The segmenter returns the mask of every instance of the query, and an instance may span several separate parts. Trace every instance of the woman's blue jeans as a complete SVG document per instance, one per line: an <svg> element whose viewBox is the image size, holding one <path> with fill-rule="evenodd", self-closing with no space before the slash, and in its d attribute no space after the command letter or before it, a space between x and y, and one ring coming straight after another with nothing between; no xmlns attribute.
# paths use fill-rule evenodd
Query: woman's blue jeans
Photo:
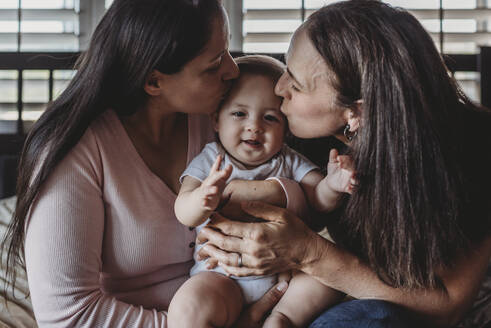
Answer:
<svg viewBox="0 0 491 328"><path fill-rule="evenodd" d="M404 328L415 327L409 321L409 317L402 308L388 302L377 300L353 300L338 304L325 312L312 323L310 328L387 328Z"/></svg>

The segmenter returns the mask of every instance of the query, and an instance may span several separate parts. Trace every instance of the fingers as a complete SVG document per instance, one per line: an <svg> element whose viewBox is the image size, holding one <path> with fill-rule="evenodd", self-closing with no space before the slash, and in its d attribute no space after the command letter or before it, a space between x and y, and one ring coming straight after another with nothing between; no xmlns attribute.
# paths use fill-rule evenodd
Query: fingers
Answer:
<svg viewBox="0 0 491 328"><path fill-rule="evenodd" d="M286 291L288 287L288 283L282 282L274 286L260 299L243 310L240 317L237 321L234 326L236 328L241 328L245 327L249 328L262 327L265 318L279 301Z"/></svg>
<svg viewBox="0 0 491 328"><path fill-rule="evenodd" d="M329 162L333 163L337 161L338 153L337 149L334 148L330 150L329 157Z"/></svg>
<svg viewBox="0 0 491 328"><path fill-rule="evenodd" d="M227 165L225 169L222 171L225 171L224 176L225 176L225 180L227 180L230 176L232 172L233 168L232 169L232 165L228 164L230 165Z"/></svg>
<svg viewBox="0 0 491 328"><path fill-rule="evenodd" d="M209 258L206 263L206 268L209 270L211 270L217 267L218 265L218 261L215 259Z"/></svg>
<svg viewBox="0 0 491 328"><path fill-rule="evenodd" d="M257 276L266 275L271 273L273 272L262 269L245 267L245 266L240 267L232 266L226 264L222 262L218 261L218 266L219 266L223 269L224 269L227 274L239 277L253 276Z"/></svg>
<svg viewBox="0 0 491 328"><path fill-rule="evenodd" d="M281 282L271 288L267 293L257 301L249 306L249 308L245 310L249 312L249 317L255 322L259 322L264 318L266 314L270 312L273 308L279 301L286 291L288 287L288 283L284 282Z"/></svg>
<svg viewBox="0 0 491 328"><path fill-rule="evenodd" d="M232 268L237 268L232 265L225 264L225 262L229 263L233 260L228 259L226 255L212 245L209 247L203 247L198 251L196 256L198 261L206 260L206 268L210 270L220 265L223 269L225 267ZM261 274L257 274L254 268L248 268L244 266L238 269L242 270L240 274L244 276L249 274L250 276L253 272L256 276ZM210 257L217 255L225 259L223 262L219 262L216 258ZM236 252L235 258L238 256ZM229 273L231 276L232 274L230 271ZM238 261L237 259L234 261ZM244 256L244 254L241 255Z"/></svg>
<svg viewBox="0 0 491 328"><path fill-rule="evenodd" d="M211 218L211 220L208 224L208 226L218 229L226 235L244 239L254 239L258 226L253 223L234 221L229 220L219 213L214 213Z"/></svg>
<svg viewBox="0 0 491 328"><path fill-rule="evenodd" d="M214 172L220 171L219 170L223 156L219 154L216 158L215 161L212 166L210 170L210 174L212 174Z"/></svg>
<svg viewBox="0 0 491 328"><path fill-rule="evenodd" d="M342 191L351 194L353 193L354 187L353 181L355 181L352 170L342 169L340 173L339 179L339 183L342 187Z"/></svg>
<svg viewBox="0 0 491 328"><path fill-rule="evenodd" d="M340 176L339 181L340 179L340 184L345 187L342 187L342 191L347 193L352 194L354 190L357 185L357 182L355 176L354 165L353 161L351 157L347 155L337 155L337 164ZM333 174L336 170L334 166L331 170Z"/></svg>
<svg viewBox="0 0 491 328"><path fill-rule="evenodd" d="M203 181L203 185L208 186L212 186L224 185L226 181L230 176L232 172L232 166L228 165L221 171L220 168L222 161L222 155L218 155L210 170L208 177ZM221 186L220 190L224 188L224 186Z"/></svg>
<svg viewBox="0 0 491 328"><path fill-rule="evenodd" d="M241 203L243 211L250 215L254 217L263 219L267 221L283 223L287 221L287 213L288 213L285 209L259 201L253 201L249 202L245 202Z"/></svg>
<svg viewBox="0 0 491 328"><path fill-rule="evenodd" d="M347 155L339 155L337 158L340 166L341 168L354 171L354 164L351 157Z"/></svg>
<svg viewBox="0 0 491 328"><path fill-rule="evenodd" d="M209 186L208 185L204 185L201 189L201 192L203 196L203 199L207 199L211 200L215 198L217 196L219 192L219 188L218 187L213 185ZM213 197L214 195L215 197Z"/></svg>
<svg viewBox="0 0 491 328"><path fill-rule="evenodd" d="M220 168L223 158L223 156L219 154L215 160L210 170L209 176L210 175L214 174L212 173L217 173L222 172L223 175L225 175L225 180L229 178L232 171L232 167L230 164L225 168L222 170L220 170Z"/></svg>
<svg viewBox="0 0 491 328"><path fill-rule="evenodd" d="M200 261L208 258L206 265L207 269L212 269L217 266L219 266L223 269L230 275L238 276L242 276L261 275L267 274L266 270L258 268L251 268L246 266L249 260L248 254L242 253L242 260L243 266L239 267L237 266L239 262L239 253L229 253L222 250L218 248L211 244L206 244L198 251L197 256L197 260Z"/></svg>
<svg viewBox="0 0 491 328"><path fill-rule="evenodd" d="M281 281L289 282L291 280L292 276L292 272L289 270L287 271L285 271L278 274L278 282L283 282Z"/></svg>
<svg viewBox="0 0 491 328"><path fill-rule="evenodd" d="M229 165L223 170L215 170L211 169L210 172L209 176L202 183L208 186L216 186L214 185L224 184L226 181L230 176L232 172L232 167L233 166Z"/></svg>
<svg viewBox="0 0 491 328"><path fill-rule="evenodd" d="M213 245L225 251L230 252L243 253L244 249L243 245L244 241L240 238L235 237L226 235L219 231L209 228L211 227L205 226L200 232L197 237L197 243L201 244L205 242L209 242L203 247L208 247L209 245Z"/></svg>
<svg viewBox="0 0 491 328"><path fill-rule="evenodd" d="M222 250L218 248L211 244L207 243L200 250L200 254L205 254L210 257L218 261L219 265L222 264L226 264L231 266L236 265L237 265L238 261L238 254L236 253L229 253ZM199 255L198 259L200 259L202 255Z"/></svg>

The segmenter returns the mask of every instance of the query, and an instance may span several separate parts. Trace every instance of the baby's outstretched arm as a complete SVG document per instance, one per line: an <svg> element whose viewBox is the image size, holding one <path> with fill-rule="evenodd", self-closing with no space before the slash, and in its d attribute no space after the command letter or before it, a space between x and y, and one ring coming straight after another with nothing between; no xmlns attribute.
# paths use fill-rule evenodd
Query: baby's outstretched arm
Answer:
<svg viewBox="0 0 491 328"><path fill-rule="evenodd" d="M220 202L222 194L225 188L227 179L231 176L232 168L230 165L222 170L220 168L222 156L218 155L213 165L207 178L201 182L187 175L184 179L174 206L176 216L180 222L187 226L197 226L204 222L217 207Z"/></svg>
<svg viewBox="0 0 491 328"><path fill-rule="evenodd" d="M352 161L350 157L345 155L339 155L336 149L330 150L329 162L327 168L328 174L324 178L319 172L315 171L310 172L302 179L301 184L305 192L310 205L320 212L329 212L338 207L343 193L347 193L351 194L356 183L354 176L354 170Z"/></svg>

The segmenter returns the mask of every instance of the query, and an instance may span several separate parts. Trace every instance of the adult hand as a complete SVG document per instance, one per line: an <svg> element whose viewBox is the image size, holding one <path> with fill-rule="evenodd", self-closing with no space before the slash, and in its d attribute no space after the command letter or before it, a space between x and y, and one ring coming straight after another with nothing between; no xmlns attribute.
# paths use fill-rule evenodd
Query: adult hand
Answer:
<svg viewBox="0 0 491 328"><path fill-rule="evenodd" d="M241 207L245 212L255 217L265 220L267 222L237 222L229 220L218 213L213 214L211 222L199 232L197 239L198 243L208 242L198 251L198 259L209 258L208 263L211 268L218 264L228 273L237 276L265 275L292 269L300 269L302 265L313 261L319 257L316 252L317 239L322 238L311 230L297 217L287 210L261 202L244 202ZM242 266L238 267L241 261Z"/></svg>
<svg viewBox="0 0 491 328"><path fill-rule="evenodd" d="M234 327L237 328L250 328L261 327L264 321L266 316L273 308L279 301L287 289L288 285L285 281L283 281L274 286L260 299L254 303L245 308L242 312Z"/></svg>

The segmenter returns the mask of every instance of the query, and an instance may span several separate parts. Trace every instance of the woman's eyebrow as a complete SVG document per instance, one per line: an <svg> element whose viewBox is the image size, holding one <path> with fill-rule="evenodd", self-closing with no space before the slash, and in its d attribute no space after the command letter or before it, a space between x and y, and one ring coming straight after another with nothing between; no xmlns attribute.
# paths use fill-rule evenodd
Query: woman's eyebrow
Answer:
<svg viewBox="0 0 491 328"><path fill-rule="evenodd" d="M288 73L295 82L302 88L304 88L303 84L299 82L299 81L293 74L288 67L286 69Z"/></svg>

